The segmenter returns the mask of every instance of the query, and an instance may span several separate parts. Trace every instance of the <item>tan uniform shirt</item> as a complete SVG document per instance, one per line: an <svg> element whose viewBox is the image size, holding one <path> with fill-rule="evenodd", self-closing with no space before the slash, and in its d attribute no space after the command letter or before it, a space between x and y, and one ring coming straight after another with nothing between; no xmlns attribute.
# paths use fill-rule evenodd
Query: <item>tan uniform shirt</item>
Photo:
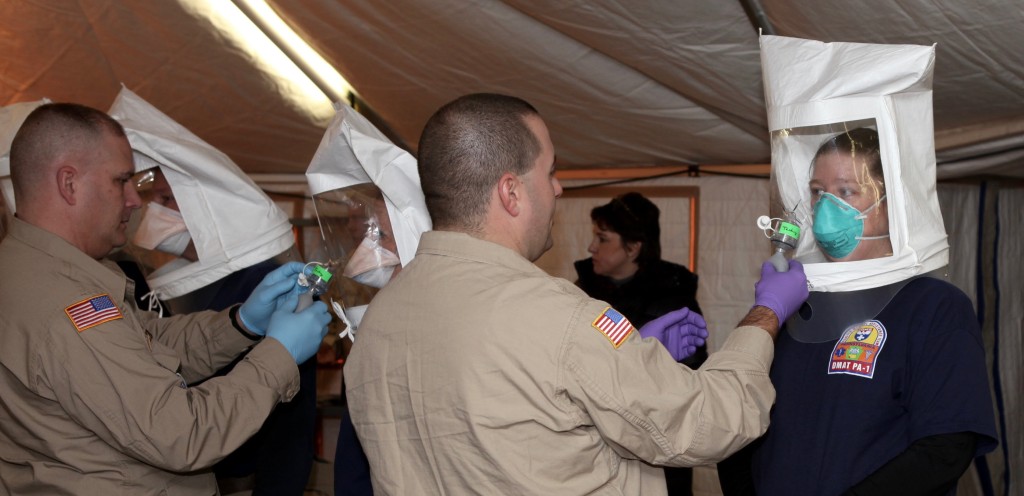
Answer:
<svg viewBox="0 0 1024 496"><path fill-rule="evenodd" d="M227 313L206 312L163 319L135 307L131 285L114 263L100 263L48 232L16 219L0 249L0 494L37 495L217 494L216 482L208 467L237 448L256 431L276 404L291 398L298 389L298 370L289 353L276 340L261 341L229 375L212 379L194 388L185 385L212 374L254 343L233 328Z"/></svg>
<svg viewBox="0 0 1024 496"><path fill-rule="evenodd" d="M354 424L370 463L375 495L499 494L572 494L649 495L666 493L663 471L648 464L691 466L716 462L764 433L775 392L767 376L774 349L768 333L756 328L738 328L698 372L676 363L660 343L631 332L618 346L593 324L606 310L607 304L590 298L567 280L551 277L514 251L462 234L436 231L424 234L416 257L370 304L345 369L348 402Z"/></svg>

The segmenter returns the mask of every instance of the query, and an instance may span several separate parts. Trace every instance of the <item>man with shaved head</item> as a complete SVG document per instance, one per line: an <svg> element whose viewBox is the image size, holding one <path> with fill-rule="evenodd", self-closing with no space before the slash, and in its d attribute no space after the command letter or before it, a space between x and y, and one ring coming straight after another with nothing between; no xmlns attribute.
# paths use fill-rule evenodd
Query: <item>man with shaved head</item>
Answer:
<svg viewBox="0 0 1024 496"><path fill-rule="evenodd" d="M683 308L637 328L607 303L590 298L570 281L550 276L532 263L552 246L552 226L561 186L555 174L555 151L547 126L536 109L518 97L474 93L444 105L428 120L420 139L418 172L434 230L423 234L414 259L371 301L345 367L346 394L353 424L369 461L375 495L543 494L666 495L664 471L654 465L687 466L715 463L764 432L775 391L767 377L777 327L807 298L806 279L798 263L779 274L768 263L755 291L755 307L698 372L676 362L690 338L705 326L702 319Z"/></svg>
<svg viewBox="0 0 1024 496"><path fill-rule="evenodd" d="M12 182L19 207L18 218L48 230L78 247L90 257L99 259L126 242L125 231L132 211L140 207L142 203L129 180L134 173L131 150L121 125L107 115L84 106L68 104L52 104L24 123L12 143L11 156Z"/></svg>
<svg viewBox="0 0 1024 496"><path fill-rule="evenodd" d="M126 241L126 225L141 202L130 179L134 172L132 152L121 125L101 111L75 104L60 103L41 105L28 116L12 142L10 169L18 208L7 235L0 244L0 480L0 494L217 494L217 485L209 467L234 450L259 429L274 406L295 396L299 382L297 365L315 354L330 318L322 302L296 314L298 263L287 264L269 274L244 303L220 312L205 312L162 319L134 305L134 287L114 263L102 259ZM191 386L251 349L230 374Z"/></svg>

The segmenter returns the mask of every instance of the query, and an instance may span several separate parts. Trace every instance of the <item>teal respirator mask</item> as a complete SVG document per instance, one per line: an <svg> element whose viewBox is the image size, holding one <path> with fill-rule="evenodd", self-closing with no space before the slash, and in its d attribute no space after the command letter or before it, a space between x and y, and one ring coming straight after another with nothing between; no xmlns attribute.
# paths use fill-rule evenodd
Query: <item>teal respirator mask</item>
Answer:
<svg viewBox="0 0 1024 496"><path fill-rule="evenodd" d="M814 207L813 211L814 223L812 231L819 247L832 259L841 259L850 255L862 240L889 238L888 234L876 236L863 236L864 226L864 220L869 212L873 210L885 199L884 195L862 212L843 200L830 193L823 193Z"/></svg>

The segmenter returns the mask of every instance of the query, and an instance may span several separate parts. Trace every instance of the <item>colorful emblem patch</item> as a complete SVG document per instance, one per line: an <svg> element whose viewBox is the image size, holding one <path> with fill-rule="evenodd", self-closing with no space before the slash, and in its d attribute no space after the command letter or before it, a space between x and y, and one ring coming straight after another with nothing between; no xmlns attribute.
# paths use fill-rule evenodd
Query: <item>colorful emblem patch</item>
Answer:
<svg viewBox="0 0 1024 496"><path fill-rule="evenodd" d="M592 326L598 330L608 338L616 349L620 346L634 329L634 328L627 318L609 306L598 318L593 321Z"/></svg>
<svg viewBox="0 0 1024 496"><path fill-rule="evenodd" d="M829 362L828 374L846 374L869 378L873 378L877 360L886 339L886 330L880 321L870 320L863 323L852 326L847 329L836 343Z"/></svg>
<svg viewBox="0 0 1024 496"><path fill-rule="evenodd" d="M123 315L113 302L108 294L102 294L84 300L66 307L65 312L79 333L94 326L107 322L123 318Z"/></svg>

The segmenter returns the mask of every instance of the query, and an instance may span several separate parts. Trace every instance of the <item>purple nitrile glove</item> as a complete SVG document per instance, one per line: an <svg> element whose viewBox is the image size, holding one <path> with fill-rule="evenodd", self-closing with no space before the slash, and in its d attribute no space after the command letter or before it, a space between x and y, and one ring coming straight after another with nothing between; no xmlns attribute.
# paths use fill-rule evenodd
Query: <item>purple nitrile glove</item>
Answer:
<svg viewBox="0 0 1024 496"><path fill-rule="evenodd" d="M639 329L640 336L644 338L652 337L661 342L677 362L694 354L699 347L704 345L708 334L705 321L701 315L691 311L687 308L683 308L668 313L649 322Z"/></svg>
<svg viewBox="0 0 1024 496"><path fill-rule="evenodd" d="M762 263L761 278L755 285L755 306L763 306L773 311L779 320L780 326L793 314L808 297L807 281L802 264L795 260L789 260L789 270L785 272L777 272L770 262Z"/></svg>

